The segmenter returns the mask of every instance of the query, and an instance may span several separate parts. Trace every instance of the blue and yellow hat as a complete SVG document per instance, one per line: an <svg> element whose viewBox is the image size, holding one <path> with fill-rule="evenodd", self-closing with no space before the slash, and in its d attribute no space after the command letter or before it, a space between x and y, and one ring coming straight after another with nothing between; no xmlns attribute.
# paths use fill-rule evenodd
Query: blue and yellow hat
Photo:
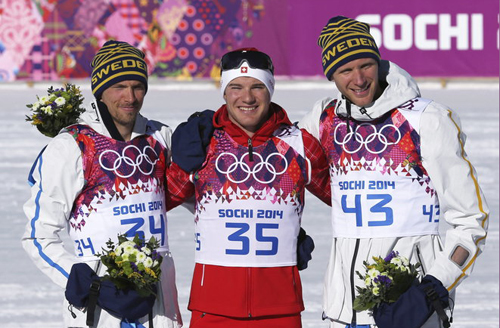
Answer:
<svg viewBox="0 0 500 328"><path fill-rule="evenodd" d="M125 42L111 40L106 42L100 50L96 54L91 64L93 68L91 79L92 92L97 99L100 99L103 92L112 85L124 80L136 80L142 82L145 86L147 92L148 84L148 72L147 65L144 59L145 55L142 51Z"/></svg>
<svg viewBox="0 0 500 328"><path fill-rule="evenodd" d="M353 60L363 58L372 58L379 62L381 57L377 46L372 36L369 32L370 28L368 24L361 22L342 16L337 16L330 19L327 24L323 29L318 39L318 44L322 49L322 63L325 76L330 80L336 69L345 64Z"/></svg>

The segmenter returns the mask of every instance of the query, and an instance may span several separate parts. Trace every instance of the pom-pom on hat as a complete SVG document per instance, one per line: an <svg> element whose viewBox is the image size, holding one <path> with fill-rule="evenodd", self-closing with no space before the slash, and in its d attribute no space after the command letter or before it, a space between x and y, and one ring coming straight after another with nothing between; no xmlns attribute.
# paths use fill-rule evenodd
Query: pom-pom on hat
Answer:
<svg viewBox="0 0 500 328"><path fill-rule="evenodd" d="M147 92L148 82L148 72L147 65L144 59L145 55L142 51L125 42L111 40L106 42L100 50L96 54L91 64L93 68L91 79L92 92L97 99L100 99L103 92L112 85L122 81L131 80L136 80L143 83Z"/></svg>
<svg viewBox="0 0 500 328"><path fill-rule="evenodd" d="M275 80L274 77L274 67L271 58L266 54L257 50L256 48L242 48L225 54L221 60L221 76L220 83L222 96L224 96L225 90L229 83L236 78L241 77L252 77L262 82L268 90L270 94L270 98L272 98L274 91Z"/></svg>
<svg viewBox="0 0 500 328"><path fill-rule="evenodd" d="M353 60L363 58L372 58L380 63L380 55L379 50L372 36L369 32L370 28L368 24L361 22L342 16L337 16L330 19L327 24L323 29L318 39L318 44L322 49L322 63L325 76L330 80L336 69L345 64Z"/></svg>

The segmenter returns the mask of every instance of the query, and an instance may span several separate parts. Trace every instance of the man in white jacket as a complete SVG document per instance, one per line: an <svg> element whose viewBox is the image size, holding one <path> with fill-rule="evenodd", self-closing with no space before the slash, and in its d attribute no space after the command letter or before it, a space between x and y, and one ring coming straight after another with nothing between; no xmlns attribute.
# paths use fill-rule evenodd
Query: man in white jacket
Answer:
<svg viewBox="0 0 500 328"><path fill-rule="evenodd" d="M170 128L139 115L147 89L148 72L143 52L124 42L108 41L97 53L92 63L92 91L96 99L81 116L78 123L64 129L48 145L34 164L31 197L23 208L29 221L21 243L36 265L58 285L66 290L63 308L65 327L178 327L182 326L175 284L175 268L168 246L165 195L165 171L170 159ZM160 281L157 286L157 297L142 298L131 290L119 291L108 281L103 281L97 276L104 276L105 268L94 254L102 252L110 238L116 243L118 234L125 234L130 237L140 234L148 241L152 235L160 242L159 252L163 257ZM67 251L62 241L67 231L75 252Z"/></svg>
<svg viewBox="0 0 500 328"><path fill-rule="evenodd" d="M379 51L367 24L337 15L331 19L321 32L318 43L322 48L322 62L326 77L335 83L338 92L331 98L322 99L315 104L314 109L301 120L300 125L320 140L329 160L331 178L333 242L324 288L324 318L330 320L331 327L370 327L375 324L379 327L439 327L447 322L447 307L452 308L455 289L471 272L478 256L484 247L488 223L488 208L478 183L477 175L464 150L465 136L462 132L458 116L448 108L431 100L422 98L416 83L409 74L395 64L381 59ZM363 261L373 262L372 256L385 257L395 250L412 263L421 262L419 282L395 303L386 303L375 309L373 316L367 311L353 311L353 302L357 294L356 287L364 287L364 283L355 272L364 273ZM438 230L440 220L444 220L452 226L446 233L445 244L441 240ZM433 301L427 293L438 295Z"/></svg>

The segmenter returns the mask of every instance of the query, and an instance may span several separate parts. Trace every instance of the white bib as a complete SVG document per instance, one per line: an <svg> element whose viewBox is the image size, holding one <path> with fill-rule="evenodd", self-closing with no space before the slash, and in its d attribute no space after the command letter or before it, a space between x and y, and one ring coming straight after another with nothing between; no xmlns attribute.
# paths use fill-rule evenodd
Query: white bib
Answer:
<svg viewBox="0 0 500 328"><path fill-rule="evenodd" d="M225 132L217 132L212 142L206 167L196 174L195 184L197 191L197 211L195 223L196 245L195 259L197 263L228 266L249 267L295 266L297 258L296 250L305 189L308 178L306 159L302 156L304 152L301 131L294 127L288 127L277 131L271 139L262 145L253 148L253 154L249 155L249 149L237 144Z"/></svg>
<svg viewBox="0 0 500 328"><path fill-rule="evenodd" d="M418 132L420 116L430 100L416 98L403 105L384 119L373 122L351 122L350 131L346 123L337 118L332 119L334 123L327 135L338 151L329 157L334 159L330 164L332 195L332 217L333 235L337 237L360 238L376 238L434 234L438 234L439 210L439 202L430 178L426 174L421 172L421 159L418 154L419 141Z"/></svg>
<svg viewBox="0 0 500 328"><path fill-rule="evenodd" d="M90 260L96 260L95 253L102 253L102 248L106 246L106 242L110 239L116 243L118 234L126 234L132 238L138 234L148 240L153 236L160 242L160 246L159 251L168 251L167 232L167 219L165 209L165 199L162 193L151 193L149 194L140 193L127 196L127 201L119 200L121 201L101 202L96 201L90 204L95 210L90 213L83 219L85 223L81 230L76 230L70 229L70 235L74 242L75 252L76 256Z"/></svg>
<svg viewBox="0 0 500 328"><path fill-rule="evenodd" d="M77 198L69 220L69 234L73 241L75 250L75 255L85 261L96 260L95 253L101 253L110 239L116 244L118 234L125 234L131 239L137 234L147 241L153 236L160 242L159 251L168 251L167 222L165 200L165 187L164 183L165 175L166 149L163 142L153 136L140 136L128 142L120 142L99 134L85 126L75 126L69 131L75 135L75 139L82 151L82 157L85 178L87 182L82 192Z"/></svg>
<svg viewBox="0 0 500 328"><path fill-rule="evenodd" d="M196 222L195 231L197 244L195 258L197 263L230 266L245 266L256 267L279 266L290 266L296 264L296 254L297 238L299 230L299 218L291 206L281 205L274 205L268 202L245 200L234 202L225 206L217 206L214 211L218 216L205 216Z"/></svg>

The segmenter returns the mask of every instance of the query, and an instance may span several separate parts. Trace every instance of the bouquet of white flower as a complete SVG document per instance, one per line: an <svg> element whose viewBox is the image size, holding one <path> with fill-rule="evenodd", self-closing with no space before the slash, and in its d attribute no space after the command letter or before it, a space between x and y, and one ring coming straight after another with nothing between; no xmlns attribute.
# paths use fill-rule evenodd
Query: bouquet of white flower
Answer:
<svg viewBox="0 0 500 328"><path fill-rule="evenodd" d="M160 279L162 257L156 250L160 243L153 237L147 242L142 238L136 235L133 240L128 240L125 235L118 235L118 246L110 239L106 244L108 250L103 250L103 254L97 253L96 255L107 268L106 275L102 278L112 281L118 289L123 289L132 288L141 296L145 297L155 293L154 285Z"/></svg>
<svg viewBox="0 0 500 328"><path fill-rule="evenodd" d="M409 263L408 259L400 256L398 252L393 251L386 258L377 257L373 257L374 263L370 264L365 261L363 263L367 272L363 275L357 271L357 275L364 281L365 287L356 287L359 295L355 298L353 308L357 311L372 310L383 302L391 303L396 301L416 280L418 275L417 268L421 265L418 263L414 265Z"/></svg>
<svg viewBox="0 0 500 328"><path fill-rule="evenodd" d="M38 100L34 103L25 105L34 113L30 116L26 116L26 121L31 122L31 124L36 126L41 133L49 137L54 137L65 127L76 123L79 116L85 110L81 106L84 100L79 87L72 84L66 84L65 88L54 89L53 85L47 90L48 95L40 97L36 96Z"/></svg>

